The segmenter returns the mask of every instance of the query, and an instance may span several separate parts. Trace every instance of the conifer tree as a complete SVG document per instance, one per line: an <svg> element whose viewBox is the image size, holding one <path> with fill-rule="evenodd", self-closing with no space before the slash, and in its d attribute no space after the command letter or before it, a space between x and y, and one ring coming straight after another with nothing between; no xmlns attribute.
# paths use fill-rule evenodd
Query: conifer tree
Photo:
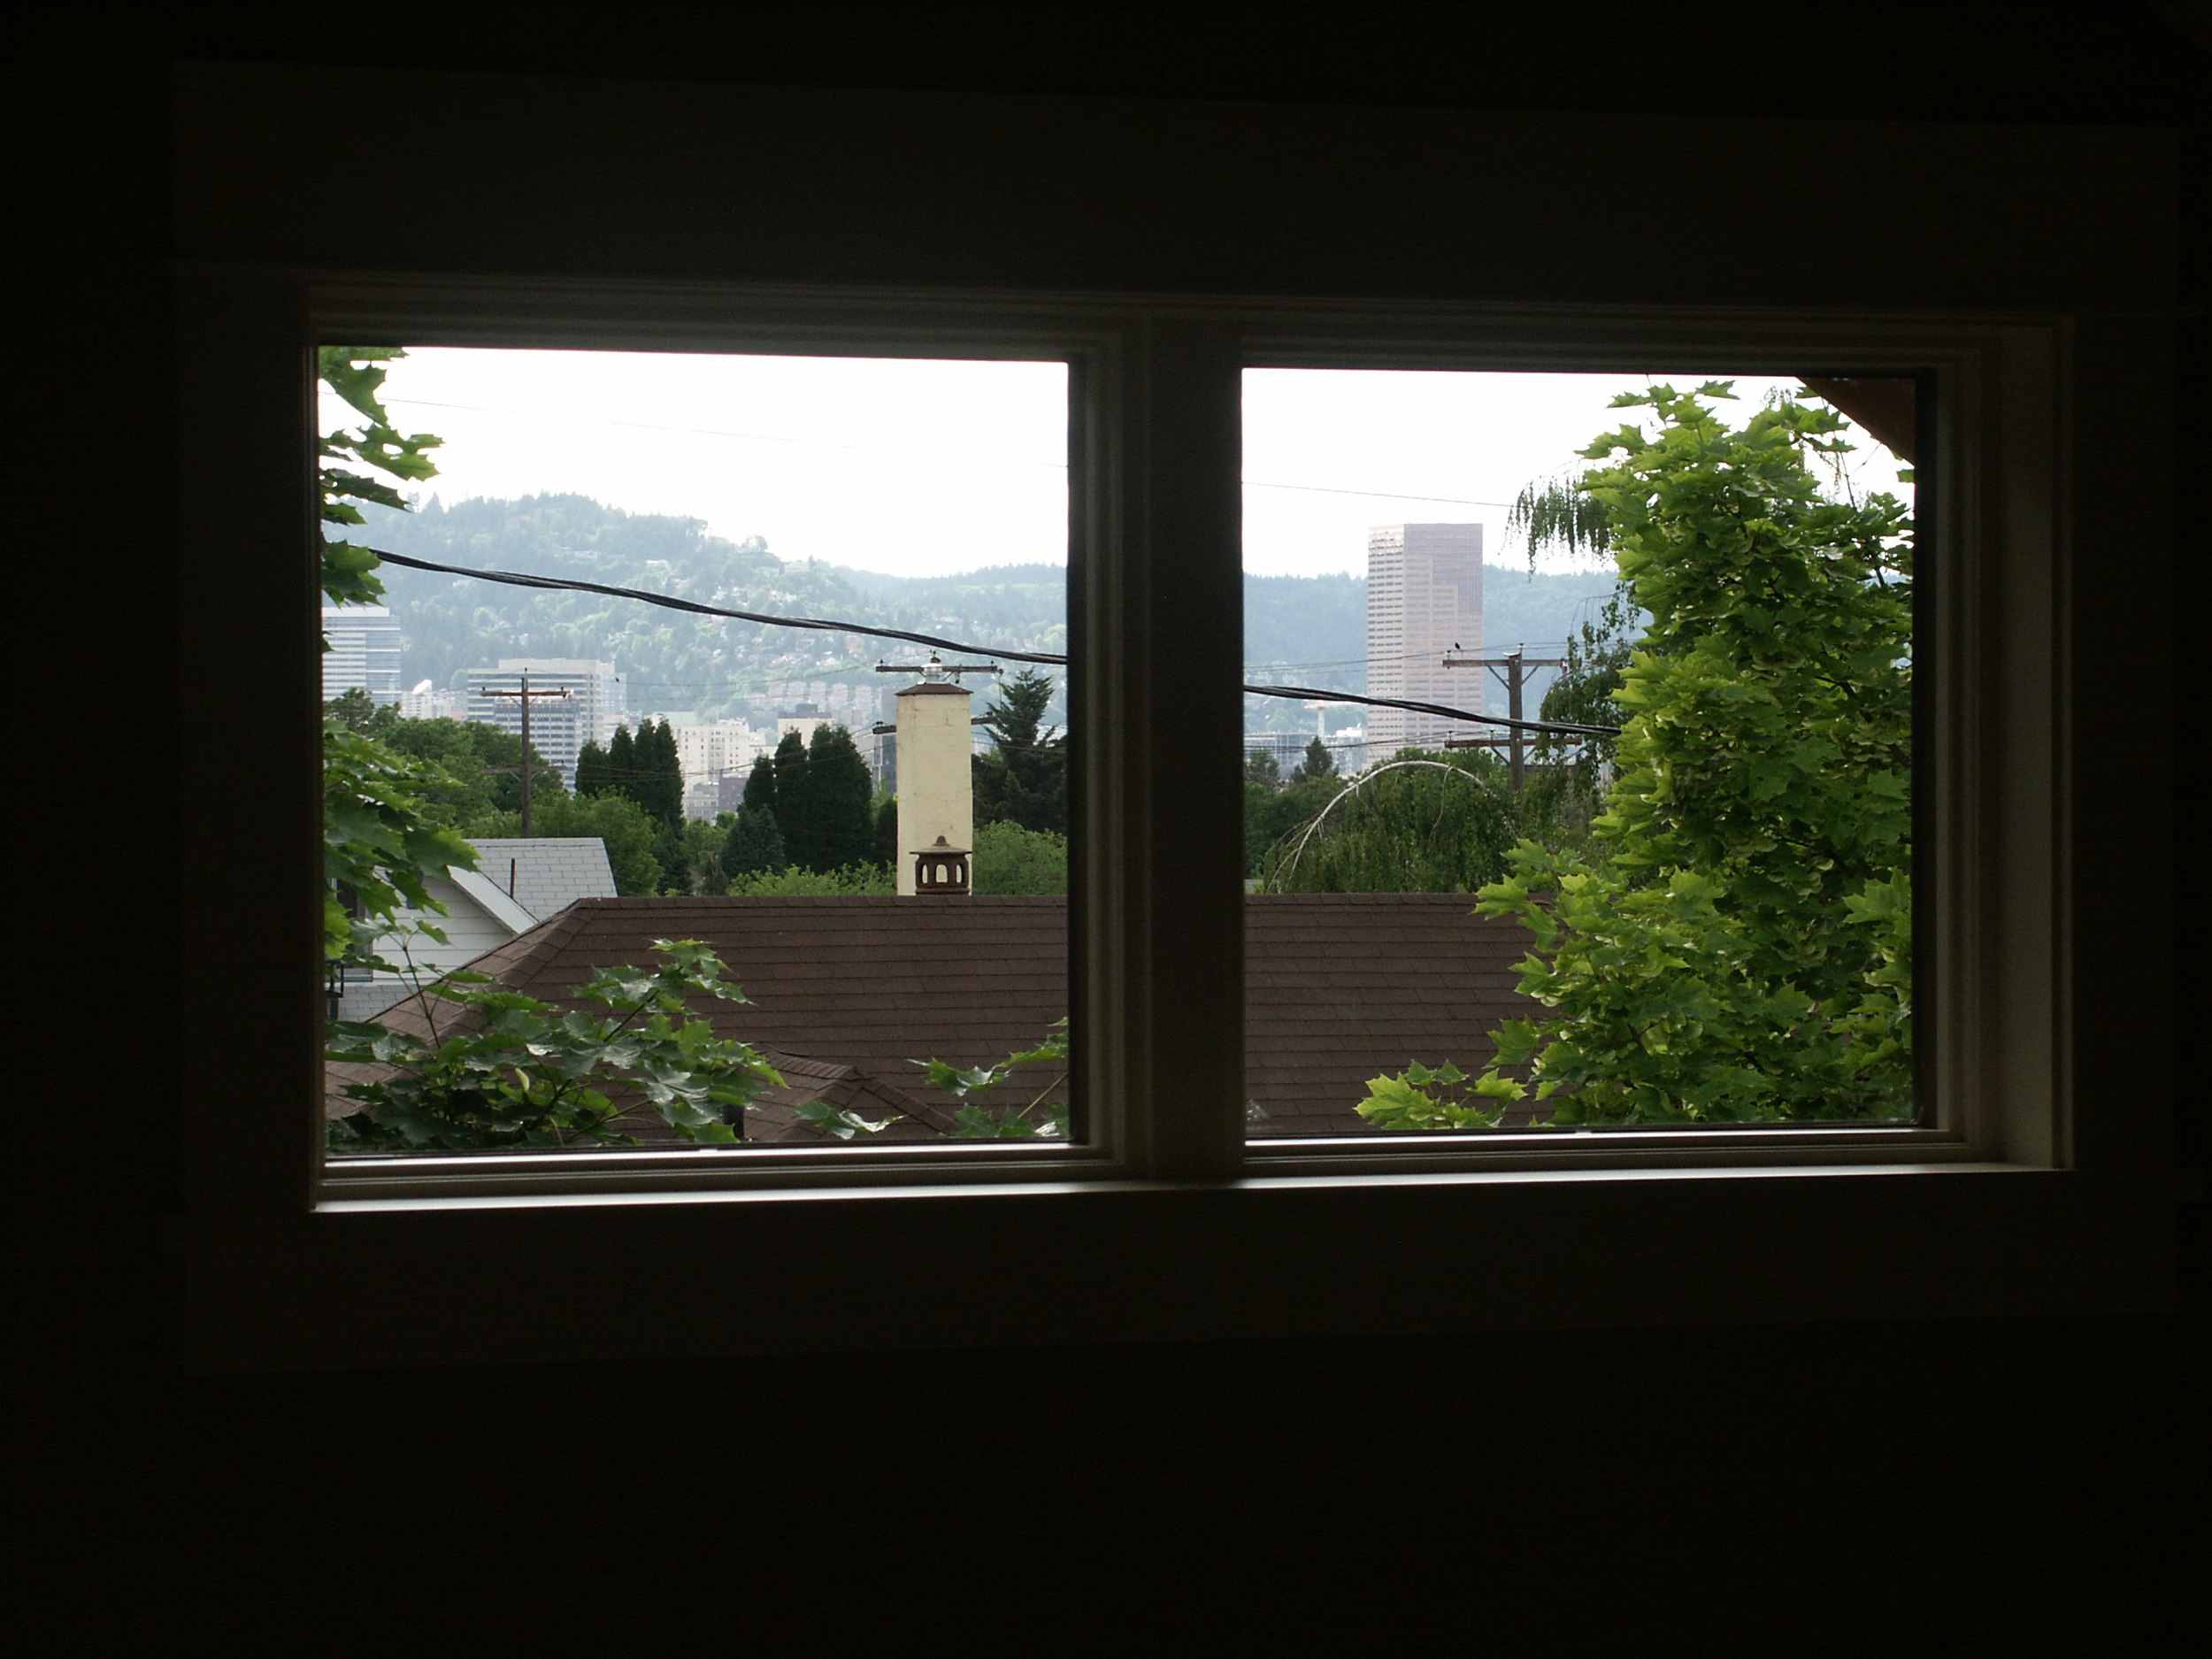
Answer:
<svg viewBox="0 0 2212 1659"><path fill-rule="evenodd" d="M811 817L812 805L806 777L809 756L805 741L796 731L786 732L774 752L772 764L774 789L772 811L791 861L810 868L814 841Z"/></svg>
<svg viewBox="0 0 2212 1659"><path fill-rule="evenodd" d="M743 790L741 808L768 811L772 815L775 801L775 763L771 754L764 752L756 758Z"/></svg>
<svg viewBox="0 0 2212 1659"><path fill-rule="evenodd" d="M1321 737L1317 734L1309 743L1301 764L1293 770L1291 782L1312 781L1333 776L1337 771L1334 757Z"/></svg>
<svg viewBox="0 0 2212 1659"><path fill-rule="evenodd" d="M731 879L784 869L790 863L786 845L772 812L764 807L747 806L735 814L722 848L721 863L725 876Z"/></svg>
<svg viewBox="0 0 2212 1659"><path fill-rule="evenodd" d="M816 836L811 869L830 870L870 862L873 845L872 780L849 729L841 725L825 725L815 729L809 745L807 780Z"/></svg>
<svg viewBox="0 0 2212 1659"><path fill-rule="evenodd" d="M629 726L621 724L617 729L606 750L605 776L607 780L605 792L618 795L627 799L636 799L632 786L637 772L635 745Z"/></svg>
<svg viewBox="0 0 2212 1659"><path fill-rule="evenodd" d="M608 752L595 739L586 742L580 751L575 774L575 793L580 796L603 794L611 787L611 763Z"/></svg>
<svg viewBox="0 0 2212 1659"><path fill-rule="evenodd" d="M634 746L634 762L636 771L630 793L664 828L673 829L681 826L683 784L680 756L672 724L664 720L657 723L649 719L641 725Z"/></svg>
<svg viewBox="0 0 2212 1659"><path fill-rule="evenodd" d="M870 862L896 868L903 852L897 845L897 802L895 795L885 795L875 802Z"/></svg>
<svg viewBox="0 0 2212 1659"><path fill-rule="evenodd" d="M1025 668L996 689L996 698L981 722L996 741L991 752L972 761L976 823L1011 822L1031 830L1064 834L1068 818L1065 736L1046 729L1042 720L1052 696L1054 680L1043 673Z"/></svg>

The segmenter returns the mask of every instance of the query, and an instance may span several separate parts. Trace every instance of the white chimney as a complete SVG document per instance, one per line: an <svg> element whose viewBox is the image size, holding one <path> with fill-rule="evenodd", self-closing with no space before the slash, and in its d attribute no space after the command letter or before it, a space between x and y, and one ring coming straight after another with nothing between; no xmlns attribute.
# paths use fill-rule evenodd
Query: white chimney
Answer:
<svg viewBox="0 0 2212 1659"><path fill-rule="evenodd" d="M962 849L973 848L972 693L939 669L896 694L897 795L896 893L902 897L917 895L916 854L941 843Z"/></svg>

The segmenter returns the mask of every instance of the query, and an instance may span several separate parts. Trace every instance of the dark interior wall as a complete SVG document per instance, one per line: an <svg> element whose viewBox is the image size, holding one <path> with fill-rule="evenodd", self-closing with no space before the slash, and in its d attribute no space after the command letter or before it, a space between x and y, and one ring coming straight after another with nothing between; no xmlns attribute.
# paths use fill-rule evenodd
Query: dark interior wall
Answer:
<svg viewBox="0 0 2212 1659"><path fill-rule="evenodd" d="M653 1619L703 1604L743 1629L748 1608L792 1598L828 1619L910 1575L984 1589L941 1609L1059 1607L1054 1632L1164 1599L1148 1621L1170 1639L1196 1602L1245 1587L1256 1624L1291 1639L1317 1604L1434 1589L1494 1617L1532 1584L1584 1583L1556 1617L1665 1615L1718 1627L1753 1605L1827 1619L1986 1607L1996 1586L2047 1608L2100 1606L2116 1636L2170 1603L2189 1496L2201 1294L2193 1279L2180 1319L1821 1326L949 1353L235 1379L181 1375L176 1268L157 1231L178 1203L174 1129L162 1089L164 987L191 969L188 943L165 927L168 800L189 780L162 693L182 649L164 624L175 581L166 525L170 65L177 58L328 65L330 175L357 179L371 239L397 235L431 157L388 111L351 106L348 64L793 86L1266 101L1286 132L1356 120L1338 105L1576 111L1897 119L2181 125L2190 213L2203 209L2202 51L2154 8L1853 8L1848 27L1721 5L1700 12L1466 7L1451 18L1384 12L1311 35L1228 14L1099 21L1070 42L1011 36L972 16L839 12L813 22L662 7L445 22L384 42L358 19L249 26L206 13L59 37L16 156L42 211L24 242L53 280L13 349L35 394L16 506L28 565L81 583L49 696L135 734L122 765L59 757L40 775L71 778L69 881L29 883L34 937L83 942L99 1032L41 1041L60 1096L101 1115L101 1157L38 1158L32 1301L17 1368L58 1431L45 1530L89 1568L73 1617L161 1632L196 1608L256 1647L302 1615L344 1633L368 1607L431 1600L455 1632L516 1631L581 1612L588 1585L660 1586ZM2099 877L2120 912L2169 880L2154 825L2177 763L2174 721L2154 708L2085 746L2081 763L2113 780L2115 844L2146 849ZM1872 210L1839 223L1838 297L1899 228ZM2172 1087L2166 1032L2114 1039L2111 1060L2151 1089ZM2121 304L2144 298L2117 247L2070 263ZM2030 250L1989 247L1986 269L1929 273L1930 298L1955 298ZM1522 204L1539 225L1589 215L1577 236L1607 234L1602 166L1586 207ZM1905 180L1900 211L1941 216L1943 181ZM1224 207L1169 186L1164 211L1201 221ZM1305 281L1344 252L1283 247ZM1524 281L1545 267L1540 235L1514 254ZM1027 270L944 273L949 280L1048 280ZM2187 333L2184 373L2202 372L2201 323ZM114 1110L114 1061L142 1087ZM1053 255L1112 269L1098 248ZM1106 1586L1071 1601L1068 1573Z"/></svg>

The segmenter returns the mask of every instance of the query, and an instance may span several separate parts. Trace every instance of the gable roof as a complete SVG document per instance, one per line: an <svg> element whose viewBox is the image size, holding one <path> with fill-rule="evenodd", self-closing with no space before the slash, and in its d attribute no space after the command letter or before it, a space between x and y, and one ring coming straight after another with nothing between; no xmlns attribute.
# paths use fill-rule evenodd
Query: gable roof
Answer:
<svg viewBox="0 0 2212 1659"><path fill-rule="evenodd" d="M982 1067L1033 1046L1067 1010L1066 899L981 896L952 901L825 895L821 897L641 897L584 899L470 965L527 995L565 1004L599 966L649 962L654 938L700 939L720 955L751 1002L699 1009L720 1036L741 1038L764 1051L790 1086L763 1096L748 1119L749 1138L813 1139L792 1107L817 1097L895 1122L885 1139L929 1138L947 1131L955 1101L923 1085L918 1060ZM1247 902L1247 1079L1255 1132L1270 1136L1365 1133L1354 1108L1377 1074L1449 1057L1471 1071L1492 1053L1487 1033L1502 1019L1530 1015L1538 1006L1514 988L1530 937L1516 924L1473 917L1467 895L1252 895ZM1039 1066L1002 1086L1005 1101L1066 1097L1049 1070ZM422 1029L420 998L409 997L379 1019ZM330 1067L334 1086L365 1074L360 1068Z"/></svg>
<svg viewBox="0 0 2212 1659"><path fill-rule="evenodd" d="M614 896L617 890L603 839L597 837L518 838L472 838L470 843L480 855L477 874L511 896L534 921L549 918L578 899Z"/></svg>

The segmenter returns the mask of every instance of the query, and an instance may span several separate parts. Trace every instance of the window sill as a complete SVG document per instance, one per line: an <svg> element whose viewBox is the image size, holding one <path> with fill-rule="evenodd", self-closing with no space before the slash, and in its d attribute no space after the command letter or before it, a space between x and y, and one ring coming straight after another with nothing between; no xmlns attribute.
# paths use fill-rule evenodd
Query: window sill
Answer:
<svg viewBox="0 0 2212 1659"><path fill-rule="evenodd" d="M171 1230L188 1263L193 1371L252 1371L781 1352L1403 1334L1455 1330L2154 1312L2171 1305L2173 1178L2168 1171L2086 1173L1985 1163L1750 1169L1410 1172L1371 1176L1256 1176L1215 1183L1054 1181L862 1189L341 1200L294 1217L192 1217Z"/></svg>

